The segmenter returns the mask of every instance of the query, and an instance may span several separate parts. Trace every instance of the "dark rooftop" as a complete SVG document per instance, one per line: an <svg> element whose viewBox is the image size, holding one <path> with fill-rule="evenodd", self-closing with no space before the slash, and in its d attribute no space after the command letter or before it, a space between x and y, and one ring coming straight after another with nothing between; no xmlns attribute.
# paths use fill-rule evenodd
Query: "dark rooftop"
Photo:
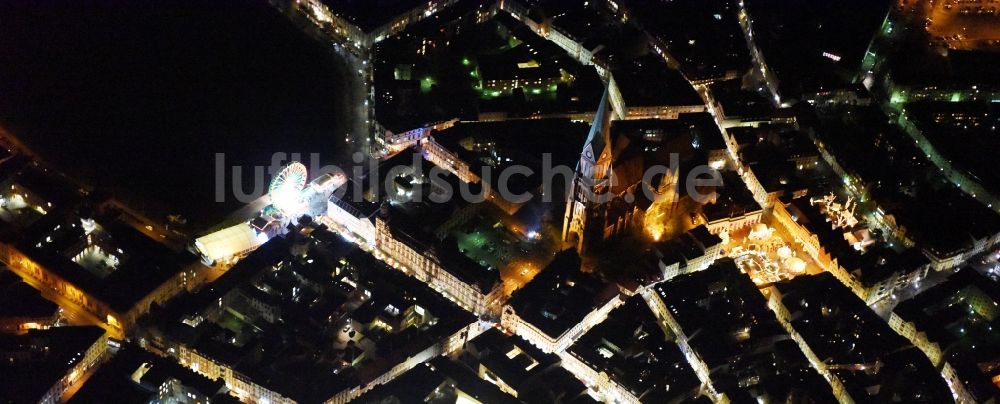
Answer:
<svg viewBox="0 0 1000 404"><path fill-rule="evenodd" d="M639 295L632 297L622 306L611 312L606 320L586 333L569 348L569 352L597 371L607 373L613 381L625 387L642 402L657 403L675 400L685 400L698 396L701 383L671 336L665 335L658 321Z"/></svg>
<svg viewBox="0 0 1000 404"><path fill-rule="evenodd" d="M740 272L732 260L723 258L704 271L680 276L655 286L655 290L687 336L689 344L712 371L710 376L715 387L735 401L745 398L757 397L779 401L808 397L815 402L834 402L830 387L814 370L768 308L764 297L746 274Z"/></svg>
<svg viewBox="0 0 1000 404"><path fill-rule="evenodd" d="M850 395L857 401L885 402L890 400L936 402L951 402L951 393L938 372L921 351L895 332L847 288L828 272L815 275L802 276L775 285L782 296L782 301L791 314L793 326L819 358L830 358L830 363L843 365L844 367L832 370L844 383Z"/></svg>
<svg viewBox="0 0 1000 404"><path fill-rule="evenodd" d="M497 328L491 328L471 341L468 345L465 353L460 359L472 368L483 367L493 378L497 378L518 392L518 399L524 402L540 402L554 399L558 402L573 403L595 402L588 394L588 388L560 365L561 360L557 355L545 353L517 335L506 335Z"/></svg>
<svg viewBox="0 0 1000 404"><path fill-rule="evenodd" d="M702 206L702 211L709 222L738 217L761 210L760 206L742 180L735 172L729 171L721 172L723 182L723 186L717 189L718 195L714 203Z"/></svg>
<svg viewBox="0 0 1000 404"><path fill-rule="evenodd" d="M782 97L797 97L802 94L833 89L848 84L859 71L862 59L873 37L879 30L888 13L892 2L888 0L849 0L833 2L821 1L804 2L793 0L745 0L747 10L751 19L756 43L768 65L777 76Z"/></svg>
<svg viewBox="0 0 1000 404"><path fill-rule="evenodd" d="M622 24L611 15L600 2L578 2L555 0L541 0L534 3L529 11L528 18L562 33L595 54L596 63L607 65L614 65L620 60L629 60L647 51L649 47L647 34L641 31L635 24L629 23Z"/></svg>
<svg viewBox="0 0 1000 404"><path fill-rule="evenodd" d="M991 329L997 324L997 306L1000 302L1000 285L971 268L964 268L941 283L898 305L894 311L905 321L913 322L918 332L924 332L928 340L937 344L944 353L944 357L955 369L968 390L979 403L1000 397L1000 391L991 379L999 374L998 369L988 365L1000 359L1000 351L996 335Z"/></svg>
<svg viewBox="0 0 1000 404"><path fill-rule="evenodd" d="M432 135L437 142L469 164L472 172L481 173L488 167L492 174L489 178L494 190L499 188L499 173L505 168L515 165L525 166L534 171L531 176L511 176L507 186L512 193L537 193L543 183L542 175L546 153L551 158L550 167L565 166L573 167L579 159L579 152L590 128L586 123L574 122L567 119L532 119L530 120L512 120L496 122L461 122L450 128ZM560 196L555 196L552 200L561 200Z"/></svg>
<svg viewBox="0 0 1000 404"><path fill-rule="evenodd" d="M574 250L567 250L557 254L553 261L548 265L526 285L511 296L509 303L521 318L533 325L553 339L557 339L566 331L583 320L586 315L618 295L619 291L616 285L603 282L581 271L581 260Z"/></svg>
<svg viewBox="0 0 1000 404"><path fill-rule="evenodd" d="M525 117L541 114L585 113L594 111L604 87L594 67L580 64L555 44L546 40L506 13L500 12L488 21L451 27L436 23L426 29L415 27L407 30L407 34L388 39L376 45L373 58L375 81L379 83L375 99L375 108L380 124L396 133L423 126L429 123L454 118L465 120L479 120L481 115L499 115L509 117ZM524 83L527 77L558 79L545 85ZM521 90L503 85L511 82L490 83L490 80L511 80L517 77L522 79L518 86ZM448 10L460 10L464 5L460 4Z"/></svg>
<svg viewBox="0 0 1000 404"><path fill-rule="evenodd" d="M57 327L45 330L30 330L27 334L21 335L0 334L0 377L4 382L0 384L0 395L6 403L36 403L83 358L83 353L104 335L104 330L98 327L86 326L84 327Z"/></svg>
<svg viewBox="0 0 1000 404"><path fill-rule="evenodd" d="M772 102L755 89L742 89L742 80L730 80L712 83L709 87L715 101L719 103L724 117L728 119L739 119L745 121L758 120L770 117L776 112Z"/></svg>
<svg viewBox="0 0 1000 404"><path fill-rule="evenodd" d="M943 156L978 182L995 192L1000 191L1000 176L995 169L995 151L1000 149L1000 137L997 136L1000 125L1000 103L970 102L915 102L906 104L907 114Z"/></svg>
<svg viewBox="0 0 1000 404"><path fill-rule="evenodd" d="M694 89L679 71L671 69L663 60L654 53L650 53L642 57L621 64L612 69L612 74L621 92L626 106L673 106L702 105L703 101Z"/></svg>
<svg viewBox="0 0 1000 404"><path fill-rule="evenodd" d="M69 403L79 403L148 402L156 399L160 387L169 380L173 379L207 397L211 398L225 389L223 380L213 381L169 359L157 356L129 343L125 343L121 349L108 361L100 365L100 367L72 397ZM139 368L144 366L148 368L136 382L132 377Z"/></svg>
<svg viewBox="0 0 1000 404"><path fill-rule="evenodd" d="M438 357L430 361L419 365L388 383L376 387L353 401L362 403L410 402L455 402L459 396L466 395L480 402L489 403L519 403L515 398L501 391L498 387L478 377L477 372L445 357Z"/></svg>
<svg viewBox="0 0 1000 404"><path fill-rule="evenodd" d="M357 26L363 31L370 32L381 26L390 22L395 18L419 6L427 4L427 0L321 0L325 5L335 14Z"/></svg>
<svg viewBox="0 0 1000 404"><path fill-rule="evenodd" d="M5 268L0 268L0 318L21 317L33 318L54 316L59 309L58 305L44 298L39 291L21 280L19 276Z"/></svg>
<svg viewBox="0 0 1000 404"><path fill-rule="evenodd" d="M497 122L461 122L450 128L432 135L436 141L450 151L457 153L467 161L473 164L489 152L494 150L504 158L510 158L516 162L534 168L541 167L542 153L552 153L552 165L564 164L573 165L579 158L579 152L589 130L589 124L556 118L550 119L513 120Z"/></svg>
<svg viewBox="0 0 1000 404"><path fill-rule="evenodd" d="M680 63L682 71L691 79L709 79L721 77L732 71L738 76L750 68L751 57L738 22L738 8L733 0L707 2L698 0L676 0L668 2L648 0L624 0L619 4L630 12L632 19L636 21L657 40L666 45L666 51Z"/></svg>
<svg viewBox="0 0 1000 404"><path fill-rule="evenodd" d="M196 257L187 253L175 253L164 245L117 219L106 220L99 231L110 239L118 251L114 253L121 258L121 263L109 274L102 276L73 261L67 254L79 246L86 238L78 217L63 210L57 210L47 214L21 233L15 245L20 251L42 266L55 273L82 290L101 300L120 313L126 312L139 300L179 272L185 267L196 262Z"/></svg>
<svg viewBox="0 0 1000 404"><path fill-rule="evenodd" d="M974 86L982 90L1000 89L1000 79L990 72L1000 68L1000 53L992 52L949 49L945 55L936 48L927 46L927 41L912 41L912 43L903 43L890 50L886 58L890 67L892 81L899 85L919 88L930 87L930 88L964 90Z"/></svg>
<svg viewBox="0 0 1000 404"><path fill-rule="evenodd" d="M200 292L175 299L163 311L159 324L173 340L183 343L216 360L227 364L266 388L299 401L314 402L325 400L345 389L370 382L394 366L475 321L475 317L446 300L423 283L398 271L321 227L312 229L308 237L295 230L287 237L274 237ZM280 318L277 323L254 319L253 311L226 297L234 291L253 296L261 302L278 308ZM230 303L229 310L241 310L247 318L235 327L232 316L212 309L220 299ZM341 338L344 326L353 324L361 341L329 344ZM190 320L199 316L205 318L192 327Z"/></svg>
<svg viewBox="0 0 1000 404"><path fill-rule="evenodd" d="M438 238L434 231L442 221L436 222L431 219L431 212L440 213L450 216L453 210L435 210L422 205L401 207L393 206L388 207L387 220L390 224L390 231L395 238L419 252L431 252L444 269L465 283L476 286L482 294L488 294L500 281L500 275L498 269L488 268L473 260L460 252L456 240L452 237ZM428 228L428 224L433 227Z"/></svg>

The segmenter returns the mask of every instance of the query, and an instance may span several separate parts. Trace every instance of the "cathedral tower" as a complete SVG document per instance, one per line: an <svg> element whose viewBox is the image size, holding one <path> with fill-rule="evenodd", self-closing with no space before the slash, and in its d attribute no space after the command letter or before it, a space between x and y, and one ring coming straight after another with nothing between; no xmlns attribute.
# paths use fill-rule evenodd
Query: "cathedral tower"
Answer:
<svg viewBox="0 0 1000 404"><path fill-rule="evenodd" d="M612 166L612 146L610 136L610 127L614 112L610 107L608 90L606 89L602 97L593 122L582 150L566 199L563 230L563 240L576 243L577 251L582 254L587 250L588 245L603 238L604 220L601 207L610 201L610 186L613 175Z"/></svg>

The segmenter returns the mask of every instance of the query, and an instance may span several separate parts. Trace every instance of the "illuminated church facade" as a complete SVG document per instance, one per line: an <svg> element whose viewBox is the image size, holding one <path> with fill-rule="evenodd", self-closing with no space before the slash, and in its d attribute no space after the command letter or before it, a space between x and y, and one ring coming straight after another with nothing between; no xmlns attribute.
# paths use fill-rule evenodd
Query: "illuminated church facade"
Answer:
<svg viewBox="0 0 1000 404"><path fill-rule="evenodd" d="M629 234L649 237L657 241L663 230L658 228L675 214L679 200L679 180L682 169L671 162L671 154L681 161L692 160L692 150L697 148L697 138L676 120L619 120L617 114L611 107L605 92L585 142L566 196L562 237L564 242L574 245L580 254L584 254L597 245ZM655 165L664 166L657 175L647 175L647 169ZM683 130L678 131L669 129L678 127Z"/></svg>

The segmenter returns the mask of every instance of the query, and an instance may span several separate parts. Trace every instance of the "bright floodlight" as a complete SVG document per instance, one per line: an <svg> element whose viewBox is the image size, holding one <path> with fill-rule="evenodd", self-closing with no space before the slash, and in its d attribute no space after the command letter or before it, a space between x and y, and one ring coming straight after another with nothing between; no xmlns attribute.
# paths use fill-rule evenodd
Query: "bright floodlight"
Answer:
<svg viewBox="0 0 1000 404"><path fill-rule="evenodd" d="M807 265L805 261L797 257L793 257L788 259L789 260L785 263L790 271L796 274L802 274L805 270Z"/></svg>
<svg viewBox="0 0 1000 404"><path fill-rule="evenodd" d="M281 170L272 180L270 184L268 193L273 206L287 215L292 215L300 210L302 202L301 197L301 192L305 187L307 179L307 171L305 166L298 162L292 162Z"/></svg>

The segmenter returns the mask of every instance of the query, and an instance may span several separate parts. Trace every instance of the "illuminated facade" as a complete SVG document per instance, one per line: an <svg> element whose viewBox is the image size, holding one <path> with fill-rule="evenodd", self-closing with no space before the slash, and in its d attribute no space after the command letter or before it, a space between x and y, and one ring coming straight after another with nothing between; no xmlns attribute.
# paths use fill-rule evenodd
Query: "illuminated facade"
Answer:
<svg viewBox="0 0 1000 404"><path fill-rule="evenodd" d="M819 358L805 340L801 334L797 332L791 324L791 320L792 316L781 301L782 295L775 287L769 287L766 294L768 298L767 305L775 314L778 321L803 353L816 371L820 373L829 384L834 395L838 401L843 403L856 401L849 394L841 379L829 368L824 360Z"/></svg>
<svg viewBox="0 0 1000 404"><path fill-rule="evenodd" d="M588 248L588 244L603 240L608 224L603 220L607 217L602 212L608 201L601 201L600 198L606 198L611 190L613 176L610 128L613 113L608 98L608 92L606 90L586 140L567 196L563 227L563 240L575 243L578 253L584 253ZM613 229L617 223L611 223Z"/></svg>
<svg viewBox="0 0 1000 404"><path fill-rule="evenodd" d="M376 138L376 142L382 143L386 154L394 154L419 143L420 140L426 138L431 132L430 128L425 127L421 127L397 134L387 129L383 129Z"/></svg>
<svg viewBox="0 0 1000 404"><path fill-rule="evenodd" d="M179 349L178 359L181 364L200 374L214 380L221 379L234 395L244 400L251 400L255 402L268 402L276 404L296 404L294 400L281 395L255 383L251 379L228 366L185 346L181 345Z"/></svg>
<svg viewBox="0 0 1000 404"><path fill-rule="evenodd" d="M724 393L717 390L714 386L710 376L711 370L708 365L692 347L688 341L688 336L674 317L667 308L662 298L653 288L643 288L640 293L650 309L659 321L672 332L683 354L706 390L709 396L715 403L730 403L729 399Z"/></svg>
<svg viewBox="0 0 1000 404"><path fill-rule="evenodd" d="M425 248L421 248L405 241L408 237L393 231L384 217L378 217L375 224L376 230L376 249L386 257L388 262L403 272L423 282L463 308L481 316L494 316L499 310L497 305L502 302L503 292L502 284L497 283L487 291L472 283L464 281L454 274L437 259L432 252Z"/></svg>
<svg viewBox="0 0 1000 404"><path fill-rule="evenodd" d="M201 283L203 279L190 269L180 271L154 289L147 295L134 303L130 309L123 311L114 309L107 303L68 281L59 274L40 265L13 246L0 243L0 260L30 284L53 291L71 305L94 316L115 337L121 338L141 315L145 314L154 302L163 303L180 292Z"/></svg>
<svg viewBox="0 0 1000 404"><path fill-rule="evenodd" d="M993 283L970 268L965 268L944 282L929 289L897 306L891 314L888 323L891 328L921 350L938 369L951 390L956 401L963 404L989 401L993 394L981 388L987 384L996 384L996 380L989 380L990 373L981 367L977 369L983 373L970 372L976 368L967 362L971 352L955 352L973 349L984 341L969 340L963 341L968 335L964 334L965 327L981 323L989 324L1000 315L998 291ZM948 310L961 314L949 324L941 324L935 315ZM951 334L948 329L958 328L959 335ZM960 374L956 368L961 369L966 373ZM979 358L977 354L971 354L972 358Z"/></svg>
<svg viewBox="0 0 1000 404"><path fill-rule="evenodd" d="M594 52L598 49L588 49L581 43L568 36L550 24L535 22L529 15L529 8L517 0L502 0L500 3L500 8L525 25L538 35L555 44L567 52L567 54L583 65L590 65L594 63ZM597 66L600 73L607 70L603 67Z"/></svg>
<svg viewBox="0 0 1000 404"><path fill-rule="evenodd" d="M71 387L80 382L82 377L106 360L109 356L108 347L108 333L101 333L99 337L83 351L70 359L70 367L59 377L48 391L37 402L41 404L56 404L66 402L65 394ZM32 346L44 348L47 353L50 349L47 345L60 343L61 334L90 332L82 329L92 327L69 327L42 332L52 332L51 337L45 334L36 334L37 331L31 332L22 338L31 339ZM16 361L11 356L11 364ZM23 400L27 397L19 397Z"/></svg>
<svg viewBox="0 0 1000 404"><path fill-rule="evenodd" d="M454 126L458 121L457 117L452 119L438 122L420 127L396 133L376 123L376 143L381 145L383 153L387 155L392 155L408 148L416 145L429 136L435 131L442 131Z"/></svg>
<svg viewBox="0 0 1000 404"><path fill-rule="evenodd" d="M685 162L694 162L699 155L699 132L691 128L699 122L694 116L691 121L677 120L614 120L619 116L614 112L610 86L602 98L600 106L582 149L566 198L562 240L576 246L577 251L584 254L596 244L630 234L641 234L655 241L672 237L686 230L674 224L683 201L687 201L690 195L682 195L681 155ZM706 187L698 186L698 192L707 191Z"/></svg>
<svg viewBox="0 0 1000 404"><path fill-rule="evenodd" d="M562 361L561 365L579 379L585 381L590 388L595 391L607 402L635 404L639 404L642 402L625 387L611 379L607 373L597 371L570 353L565 351L557 353Z"/></svg>
<svg viewBox="0 0 1000 404"><path fill-rule="evenodd" d="M668 105L661 105L659 106L627 106L623 119L678 119L680 114L705 112L707 108L703 105L684 105L680 106Z"/></svg>
<svg viewBox="0 0 1000 404"><path fill-rule="evenodd" d="M431 360L438 356L452 354L463 347L468 340L476 337L487 329L480 322L475 322L449 336L439 343L435 344L412 356L402 363L398 364L369 383L346 390L336 395L325 402L327 404L346 404L373 388L390 382L420 364Z"/></svg>
<svg viewBox="0 0 1000 404"><path fill-rule="evenodd" d="M293 10L306 17L325 34L355 53L362 54L368 52L372 45L384 39L399 33L412 24L418 22L455 3L458 0L429 0L420 3L413 8L368 31L349 21L345 16L341 16L332 11L320 0L303 0L299 1L269 0L272 5L281 10Z"/></svg>
<svg viewBox="0 0 1000 404"><path fill-rule="evenodd" d="M299 333L312 330L337 330L333 341L323 339L323 344L331 344L347 352L356 347L358 354L351 359L340 359L334 376L303 376L300 380L308 382L320 380L338 384L322 394L321 400L307 400L308 393L292 389L296 384L280 383L261 375L258 370L271 365L269 361L234 361L230 353L243 351L235 344L221 349L218 343L203 344L202 340L178 341L165 339L161 332L151 333L142 341L175 358L184 366L211 379L221 379L234 395L245 402L295 403L304 402L347 403L375 387L389 382L418 365L439 356L453 353L488 328L488 324L461 310L418 281L396 272L368 256L352 261L350 251L340 258L350 263L336 274L342 288L354 287L342 303L346 321L327 323L329 311L297 324L282 316L278 306L264 301L293 303L300 287L313 288L310 282L286 284L283 288L262 292L253 284L272 273L290 274L293 279L308 274L311 263L289 255L287 248L294 244L283 237L277 237L228 271L218 282L233 288L198 292L212 294L204 298L208 305L181 315L164 327L198 327L204 322L217 322L212 313L219 311L230 313L238 312L247 319L274 320ZM328 231L315 229L308 234L323 240L337 240L334 245L348 245ZM371 373L370 377L360 377L349 369ZM284 346L271 348L283 353ZM404 347L400 341L414 342ZM326 270L320 270L320 275L326 277ZM244 300L258 300L254 304Z"/></svg>
<svg viewBox="0 0 1000 404"><path fill-rule="evenodd" d="M612 298L586 315L583 319L559 335L553 336L548 334L518 315L513 307L508 305L504 307L500 323L501 327L512 332L528 341L546 353L561 353L578 338L593 327L606 319L609 313L624 302L623 297L619 295Z"/></svg>
<svg viewBox="0 0 1000 404"><path fill-rule="evenodd" d="M419 141L421 151L424 158L439 167L449 171L455 175L461 180L466 183L479 183L481 178L470 170L469 164L450 151L438 144L433 137L427 137Z"/></svg>
<svg viewBox="0 0 1000 404"><path fill-rule="evenodd" d="M365 203L353 203L349 200L354 197L353 193L353 182L344 194L342 198L332 194L328 202L328 209L325 217L318 218L322 222L327 218L337 225L342 227L347 231L360 238L370 246L374 247L376 240L376 232L374 220L378 209L373 204Z"/></svg>
<svg viewBox="0 0 1000 404"><path fill-rule="evenodd" d="M736 215L718 218L711 220L702 215L701 219L706 225L710 232L714 234L720 234L724 232L731 232L752 227L752 226L761 222L763 211L762 209L755 209Z"/></svg>
<svg viewBox="0 0 1000 404"><path fill-rule="evenodd" d="M918 330L917 326L912 322L906 321L895 312L892 312L888 321L888 325L897 333L908 340L925 354L932 364L939 367L943 378L950 388L957 403L964 404L971 404L977 402L965 387L957 372L951 364L946 361L941 348L938 344L929 340L927 336L926 332Z"/></svg>
<svg viewBox="0 0 1000 404"><path fill-rule="evenodd" d="M667 243L661 243L656 246L657 263L661 273L661 279L665 281L681 275L697 272L708 268L721 257L723 243L721 238L709 232L708 227L701 226Z"/></svg>

